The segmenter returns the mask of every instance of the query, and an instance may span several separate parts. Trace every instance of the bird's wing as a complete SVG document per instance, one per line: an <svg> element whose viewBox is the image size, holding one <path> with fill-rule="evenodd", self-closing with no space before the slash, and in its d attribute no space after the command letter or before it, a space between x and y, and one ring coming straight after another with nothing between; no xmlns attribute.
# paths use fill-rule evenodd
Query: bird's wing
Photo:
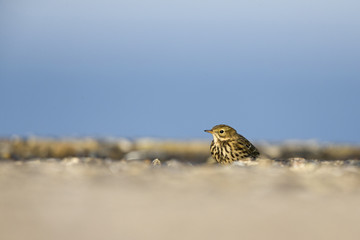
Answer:
<svg viewBox="0 0 360 240"><path fill-rule="evenodd" d="M239 134L239 138L238 141L248 152L251 156L258 156L259 154L259 152L255 146L249 141L244 137L243 136Z"/></svg>

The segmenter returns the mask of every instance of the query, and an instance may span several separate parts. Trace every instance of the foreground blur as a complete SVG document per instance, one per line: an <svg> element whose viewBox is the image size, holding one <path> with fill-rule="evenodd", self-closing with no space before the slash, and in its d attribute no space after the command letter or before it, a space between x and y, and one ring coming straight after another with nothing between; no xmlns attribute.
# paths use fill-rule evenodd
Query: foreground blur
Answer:
<svg viewBox="0 0 360 240"><path fill-rule="evenodd" d="M300 153L314 154L338 147L320 146L308 144L301 147L304 151L287 151L290 157L276 158L262 157L258 161L226 166L204 163L209 161L208 144L204 145L204 152L200 152L204 143L144 142L142 144L129 142L101 143L91 139L80 148L76 141L68 145L67 141L55 141L43 148L38 143L21 140L1 142L0 152L2 155L0 163L0 239L155 239L344 239L358 239L360 232L358 225L360 210L358 203L360 199L360 162L356 157L333 160L302 158ZM51 155L40 157L41 148L52 154L60 146L72 146L73 152L69 156ZM282 154L281 149L289 149L289 147L264 145L260 147L267 155ZM117 158L110 157L109 152L122 154ZM95 148L87 148L83 146L104 146ZM86 149L81 157L80 149Z"/></svg>

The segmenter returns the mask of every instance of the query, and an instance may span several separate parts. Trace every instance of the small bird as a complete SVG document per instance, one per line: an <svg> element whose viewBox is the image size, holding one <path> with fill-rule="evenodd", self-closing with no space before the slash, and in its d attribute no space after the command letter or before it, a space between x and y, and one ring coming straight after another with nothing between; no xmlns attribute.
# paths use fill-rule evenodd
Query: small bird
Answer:
<svg viewBox="0 0 360 240"><path fill-rule="evenodd" d="M221 124L215 126L210 130L204 130L204 131L212 134L213 140L210 146L210 150L213 157L217 162L223 164L227 164L247 158L255 159L259 156L259 152L253 144L249 142L246 138L236 132L236 130L227 125Z"/></svg>

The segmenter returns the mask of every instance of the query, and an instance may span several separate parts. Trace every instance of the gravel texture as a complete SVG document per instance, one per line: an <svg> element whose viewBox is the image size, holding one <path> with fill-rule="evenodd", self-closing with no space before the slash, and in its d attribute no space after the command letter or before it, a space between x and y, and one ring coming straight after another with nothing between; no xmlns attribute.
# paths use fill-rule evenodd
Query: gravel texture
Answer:
<svg viewBox="0 0 360 240"><path fill-rule="evenodd" d="M308 160L300 157L280 160L263 158L255 162L246 162L228 166L170 159L116 160L109 158L88 157L36 158L18 159L5 158L0 163L0 239L32 239L36 240L61 239L157 239L281 239L358 239L360 232L359 224L360 216L360 173L359 160L353 159L332 161L318 160Z"/></svg>

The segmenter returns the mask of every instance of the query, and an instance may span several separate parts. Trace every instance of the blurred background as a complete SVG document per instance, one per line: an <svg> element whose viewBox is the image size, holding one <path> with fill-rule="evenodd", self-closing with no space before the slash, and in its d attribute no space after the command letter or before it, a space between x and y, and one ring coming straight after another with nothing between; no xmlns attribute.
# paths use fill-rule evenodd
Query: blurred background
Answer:
<svg viewBox="0 0 360 240"><path fill-rule="evenodd" d="M360 117L359 106L360 70L359 66L360 50L360 2L351 0L339 1L311 0L295 1L229 1L179 0L169 1L106 0L102 1L4 0L0 2L0 110L0 136L20 135L55 136L106 136L135 138L144 136L176 139L211 138L202 131L220 123L230 124L249 139L277 141L289 139L313 139L324 142L360 143Z"/></svg>

